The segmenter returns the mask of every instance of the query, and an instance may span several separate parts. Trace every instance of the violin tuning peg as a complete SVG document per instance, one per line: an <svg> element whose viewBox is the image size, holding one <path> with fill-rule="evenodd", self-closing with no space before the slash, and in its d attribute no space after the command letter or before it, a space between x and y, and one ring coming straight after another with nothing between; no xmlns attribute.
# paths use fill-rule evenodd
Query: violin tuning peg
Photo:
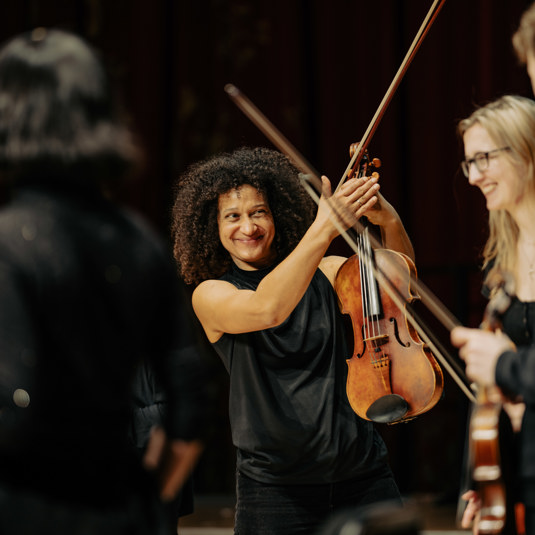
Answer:
<svg viewBox="0 0 535 535"><path fill-rule="evenodd" d="M378 158L373 158L372 162L371 163L374 167L378 168L381 167L381 160Z"/></svg>

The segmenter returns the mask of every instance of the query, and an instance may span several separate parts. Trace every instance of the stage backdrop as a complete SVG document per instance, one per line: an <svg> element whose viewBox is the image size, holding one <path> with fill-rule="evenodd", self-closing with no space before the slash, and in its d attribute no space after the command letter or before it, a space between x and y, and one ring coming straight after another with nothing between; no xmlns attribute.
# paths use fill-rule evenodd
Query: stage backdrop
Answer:
<svg viewBox="0 0 535 535"><path fill-rule="evenodd" d="M431 0L204 0L3 0L0 21L0 40L40 25L62 27L78 32L100 49L120 88L130 117L146 149L146 166L123 195L123 201L142 212L166 235L173 183L190 162L245 145L272 145L229 100L222 87L233 82L255 103L318 170L338 182L349 160L349 145L362 137L431 5ZM455 124L475 107L508 92L532 97L528 78L514 56L510 40L528 0L448 0L405 75L369 146L370 155L382 159L381 178L382 192L400 213L415 248L419 278L462 323L477 326L485 303L480 297L479 252L484 242L487 215L481 193L468 185L458 168L462 155ZM393 467L404 493L432 493L447 500L456 498L465 432L467 401L455 383L447 376L444 397L432 411L407 424L380 428L388 444ZM223 398L220 431L197 470L197 490L201 493L233 492L234 457ZM437 336L447 344L448 333L429 316ZM335 252L351 254L341 240L332 246ZM227 377L220 369L223 386Z"/></svg>

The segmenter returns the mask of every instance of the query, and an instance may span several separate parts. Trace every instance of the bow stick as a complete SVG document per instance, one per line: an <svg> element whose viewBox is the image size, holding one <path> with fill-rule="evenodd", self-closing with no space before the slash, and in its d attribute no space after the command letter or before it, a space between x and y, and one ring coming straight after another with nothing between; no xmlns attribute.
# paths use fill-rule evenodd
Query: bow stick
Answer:
<svg viewBox="0 0 535 535"><path fill-rule="evenodd" d="M316 202L320 202L317 191L322 191L322 183L317 172L286 138L244 94L234 84L226 84L225 90L232 100L257 127L304 173L301 178L304 187ZM409 320L429 347L461 389L471 401L475 403L475 396L467 385L468 381L460 367L432 334L424 329L424 323L400 294L399 291L376 265L372 265L373 274L400 310L409 309L407 316ZM434 314L449 331L456 326L462 325L440 302L424 284L409 274L411 284L416 288L421 300ZM357 218L336 204L332 197L326 200L334 214L343 220L351 221L356 232L362 232L363 226ZM352 250L358 255L358 246L335 216L333 222ZM375 249L382 246L374 236L370 234L370 242Z"/></svg>
<svg viewBox="0 0 535 535"><path fill-rule="evenodd" d="M354 168L358 167L368 145L383 116L385 111L391 100L411 62L433 23L438 15L446 0L435 0L427 14L414 39L405 57L372 119L348 165L336 189L336 192L350 175Z"/></svg>

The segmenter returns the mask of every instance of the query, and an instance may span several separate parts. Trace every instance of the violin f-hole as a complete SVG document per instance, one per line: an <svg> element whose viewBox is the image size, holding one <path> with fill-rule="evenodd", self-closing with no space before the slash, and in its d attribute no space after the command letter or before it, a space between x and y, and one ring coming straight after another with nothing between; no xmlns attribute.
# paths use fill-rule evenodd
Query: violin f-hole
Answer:
<svg viewBox="0 0 535 535"><path fill-rule="evenodd" d="M410 342L403 342L401 339L398 325L397 321L395 317L391 317L389 321L394 327L394 331L395 337L398 343L402 346L407 348L410 346Z"/></svg>

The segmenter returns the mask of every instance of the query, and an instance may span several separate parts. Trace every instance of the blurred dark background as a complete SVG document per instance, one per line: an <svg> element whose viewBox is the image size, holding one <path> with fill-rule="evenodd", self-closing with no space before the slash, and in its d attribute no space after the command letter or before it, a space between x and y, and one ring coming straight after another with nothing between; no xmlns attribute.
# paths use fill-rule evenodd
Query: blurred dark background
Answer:
<svg viewBox="0 0 535 535"><path fill-rule="evenodd" d="M432 3L426 0L70 0L3 0L1 5L0 40L41 25L60 27L80 33L100 50L117 83L132 122L146 150L146 165L122 200L146 215L167 236L173 183L188 164L223 150L232 150L243 145L271 145L222 91L225 83L234 83L265 113L316 169L338 182L349 161L349 145L362 137ZM508 92L532 97L527 75L514 56L510 38L530 0L447 0L392 100L370 144L370 155L382 159L381 190L398 211L414 244L419 278L462 323L477 327L485 304L480 295L479 253L484 242L487 216L482 195L468 185L458 166L463 153L454 128L475 107ZM443 398L435 408L410 423L379 427L390 449L392 465L404 494L430 494L443 501L456 501L460 478L468 403L458 386L447 375ZM222 395L218 432L196 471L196 485L198 494L226 494L234 491L234 452L230 442L225 399ZM427 318L438 338L448 345L448 332L431 317ZM343 242L333 245L336 252L350 254ZM227 376L218 369L223 386Z"/></svg>

